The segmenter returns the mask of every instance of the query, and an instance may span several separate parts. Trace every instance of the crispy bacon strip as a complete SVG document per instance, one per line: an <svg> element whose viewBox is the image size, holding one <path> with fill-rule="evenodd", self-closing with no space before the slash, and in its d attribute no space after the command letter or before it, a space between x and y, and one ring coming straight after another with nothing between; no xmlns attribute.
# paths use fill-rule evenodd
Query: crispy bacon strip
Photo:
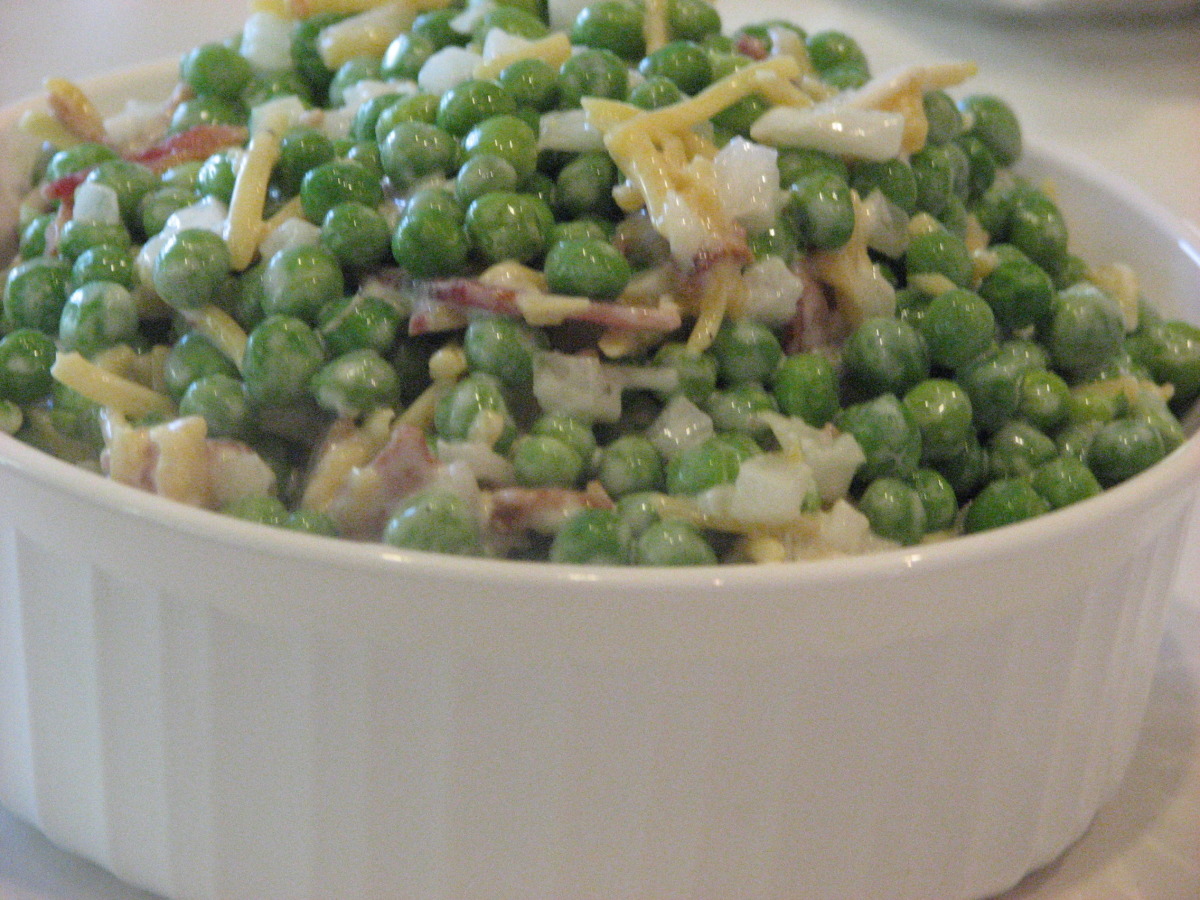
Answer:
<svg viewBox="0 0 1200 900"><path fill-rule="evenodd" d="M158 174L180 163L205 160L214 153L232 146L240 146L245 143L248 133L246 127L227 125L197 125L185 131L166 137L152 146L128 157L131 161L141 163Z"/></svg>
<svg viewBox="0 0 1200 900"><path fill-rule="evenodd" d="M585 508L612 509L615 503L598 482L590 482L585 489L508 487L492 492L488 499L488 525L490 530L500 535L510 536L532 531L543 533L553 533L561 523L573 513Z"/></svg>
<svg viewBox="0 0 1200 900"><path fill-rule="evenodd" d="M563 318L626 331L653 331L670 332L678 328L682 321L678 310L670 307L627 306L619 303L588 301L564 314ZM512 289L485 284L474 279L453 278L431 282L427 286L430 296L435 300L455 307L473 309L500 315L519 317L523 315L517 292Z"/></svg>

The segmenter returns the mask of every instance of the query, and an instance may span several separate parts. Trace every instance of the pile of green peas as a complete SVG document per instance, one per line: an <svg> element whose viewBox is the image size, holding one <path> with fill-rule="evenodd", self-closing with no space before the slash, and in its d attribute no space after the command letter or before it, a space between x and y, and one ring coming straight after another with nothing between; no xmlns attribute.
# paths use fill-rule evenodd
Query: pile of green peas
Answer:
<svg viewBox="0 0 1200 900"><path fill-rule="evenodd" d="M531 40L549 35L547 9L536 0L499 0L460 32L461 2L423 14L379 56L361 56L330 70L318 50L320 31L343 17L325 13L292 24L290 69L259 71L239 52L239 39L199 46L181 60L180 77L190 95L172 114L169 135L211 125L247 125L256 106L287 96L310 108L338 109L364 84L384 85L358 106L345 137L299 123L282 135L265 215L296 201L317 239L289 245L235 273L226 241L206 226L166 230L174 215L206 200L231 202L242 148L234 147L157 172L96 142L46 148L34 180L49 186L70 178L112 189L119 213L114 221L61 220L57 201L31 201L22 209L18 255L6 273L0 329L0 428L70 461L97 467L102 444L97 406L50 375L59 350L97 359L125 347L142 354L164 347L159 386L184 414L204 417L210 436L244 441L275 469L279 494L233 503L225 512L269 524L335 536L332 517L297 505L318 439L336 417L364 418L382 407L403 411L430 385L429 360L443 344L461 345L468 370L436 406L429 443L476 440L482 421L493 422L491 448L509 462L517 486L572 491L596 481L616 503L573 513L553 535L532 534L504 553L559 562L652 565L712 564L736 557L734 536L663 512L662 496L688 498L734 481L747 458L779 448L758 414L771 411L851 434L865 453L848 497L878 535L905 546L944 534L992 529L1083 500L1156 464L1185 438L1178 417L1200 395L1200 329L1139 304L1134 322L1070 249L1064 217L1049 193L1010 171L1021 155L1021 130L1012 109L995 96L925 93L926 146L906 157L868 163L801 147L780 148L776 159L785 198L776 221L746 235L753 256L801 267L809 254L844 247L855 227L853 196L879 193L906 216L926 220L899 256L871 255L897 292L896 314L858 323L840 345L790 352L785 330L747 318L726 320L708 350L689 351L686 331L670 334L627 363L674 369L674 392L630 391L616 424L542 411L531 397L537 353L586 346L586 330L534 328L516 316L478 315L448 333L409 335L406 305L364 289L379 269L398 268L415 281L478 274L495 263L517 262L540 270L551 292L612 302L640 272L664 262L662 247L630 239L612 191L624 178L606 152L539 150L540 117L600 96L655 110L693 95L766 52L781 28L798 38L819 78L835 91L860 87L871 77L864 51L850 35L774 21L746 25L726 36L717 10L703 0L669 0L667 44L647 54L640 2L600 0L584 8L568 32L574 51L558 68L538 58L519 59L488 79L469 78L437 95L414 87L429 60L448 47L479 47L491 28ZM394 546L466 555L495 552L475 511L461 496L431 487L402 499L379 537ZM712 419L713 437L669 457L649 438L648 425L680 393ZM247 333L244 357L237 362L187 318L211 304L229 314ZM769 104L755 93L713 116L710 135L717 146L745 136ZM990 236L986 267L967 246L976 223ZM157 248L144 267L137 256L150 244Z"/></svg>

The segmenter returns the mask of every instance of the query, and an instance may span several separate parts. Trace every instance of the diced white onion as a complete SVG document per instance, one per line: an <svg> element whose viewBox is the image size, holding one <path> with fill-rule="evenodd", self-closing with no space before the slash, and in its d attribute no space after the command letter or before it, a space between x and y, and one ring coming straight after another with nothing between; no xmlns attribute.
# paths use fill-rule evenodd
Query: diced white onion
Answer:
<svg viewBox="0 0 1200 900"><path fill-rule="evenodd" d="M551 30L558 31L569 30L582 10L593 0L548 0L548 6L549 22Z"/></svg>
<svg viewBox="0 0 1200 900"><path fill-rule="evenodd" d="M162 104L133 100L128 100L122 110L104 120L105 132L112 144L123 147L144 145L157 137L162 130Z"/></svg>
<svg viewBox="0 0 1200 900"><path fill-rule="evenodd" d="M794 521L800 516L806 498L817 490L812 470L804 461L787 457L780 453L767 453L751 457L741 463L727 513L736 521L769 526L781 526Z"/></svg>
<svg viewBox="0 0 1200 900"><path fill-rule="evenodd" d="M896 157L901 151L905 125L904 116L900 113L852 107L837 99L806 108L780 106L767 110L751 127L751 136L755 141L777 147L802 147L865 160L882 161Z"/></svg>
<svg viewBox="0 0 1200 900"><path fill-rule="evenodd" d="M571 152L599 151L604 149L602 132L586 123L586 113L581 109L548 112L540 117L538 141L538 149Z"/></svg>
<svg viewBox="0 0 1200 900"><path fill-rule="evenodd" d="M471 476L471 484L482 483L494 486L505 486L513 484L515 480L513 467L511 463L485 443L469 441L448 441L438 440L436 447L436 457L454 471L454 476L461 482L463 473L469 472ZM462 493L461 488L454 493Z"/></svg>
<svg viewBox="0 0 1200 900"><path fill-rule="evenodd" d="M908 225L909 217L904 211L894 204L878 189L874 189L862 202L858 213L865 218L863 224L868 246L892 259L899 259L906 252L910 239Z"/></svg>
<svg viewBox="0 0 1200 900"><path fill-rule="evenodd" d="M85 181L76 187L72 219L77 222L106 225L120 224L121 218L118 196L115 190L108 185L98 182Z"/></svg>
<svg viewBox="0 0 1200 900"><path fill-rule="evenodd" d="M458 46L447 46L433 53L419 71L417 82L422 91L439 96L457 85L472 78L476 67L483 61L479 54Z"/></svg>
<svg viewBox="0 0 1200 900"><path fill-rule="evenodd" d="M297 124L306 111L303 102L294 95L286 95L269 100L252 108L250 116L250 133L254 135L266 130L282 135Z"/></svg>
<svg viewBox="0 0 1200 900"><path fill-rule="evenodd" d="M846 501L840 499L831 509L818 517L819 525L819 533L818 542L824 550L853 555L862 553L869 544L871 535L868 521L865 516Z"/></svg>
<svg viewBox="0 0 1200 900"><path fill-rule="evenodd" d="M743 281L747 294L742 316L773 326L781 326L793 318L804 291L804 281L792 272L779 256L769 255L748 266L743 272Z"/></svg>
<svg viewBox="0 0 1200 900"><path fill-rule="evenodd" d="M301 246L314 246L320 243L321 227L300 218L291 218L284 221L262 241L259 249L262 257L267 260L281 250Z"/></svg>
<svg viewBox="0 0 1200 900"><path fill-rule="evenodd" d="M482 49L482 57L485 62L489 62L503 55L520 50L530 45L532 41L505 31L500 28L492 27L486 34Z"/></svg>
<svg viewBox="0 0 1200 900"><path fill-rule="evenodd" d="M264 71L279 71L288 69L292 67L291 44L292 23L288 20L268 12L263 11L252 14L245 23L239 48L241 53L250 63L253 68Z"/></svg>
<svg viewBox="0 0 1200 900"><path fill-rule="evenodd" d="M777 161L778 153L774 148L750 142L741 137L735 137L722 147L713 160L717 191L727 215L751 229L766 228L775 221L780 203L781 194Z"/></svg>
<svg viewBox="0 0 1200 900"><path fill-rule="evenodd" d="M467 5L465 9L449 21L450 28L460 34L467 35L473 34L475 27L485 14L496 8L497 4L492 0L476 0Z"/></svg>
<svg viewBox="0 0 1200 900"><path fill-rule="evenodd" d="M646 431L646 436L663 455L669 459L690 448L698 445L713 435L714 427L711 417L683 395L678 393L671 399Z"/></svg>
<svg viewBox="0 0 1200 900"><path fill-rule="evenodd" d="M599 359L593 356L548 352L534 353L533 393L545 413L574 416L585 422L617 422L621 411L621 397L619 385L610 377L606 377Z"/></svg>

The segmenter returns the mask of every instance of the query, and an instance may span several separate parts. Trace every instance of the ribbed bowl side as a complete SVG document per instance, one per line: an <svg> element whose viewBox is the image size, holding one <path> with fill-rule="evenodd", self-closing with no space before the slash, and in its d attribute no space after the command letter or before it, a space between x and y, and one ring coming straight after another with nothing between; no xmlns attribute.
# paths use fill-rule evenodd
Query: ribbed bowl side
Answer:
<svg viewBox="0 0 1200 900"><path fill-rule="evenodd" d="M804 596L672 599L590 593L588 603L519 596L500 584L484 598L417 572L337 572L300 559L253 559L260 581L241 577L244 596L228 597L238 573L203 569L207 551L134 516L63 506L69 529L36 515L42 491L0 470L0 801L62 844L134 883L180 900L571 898L810 898L814 900L947 900L993 894L1063 851L1115 789L1133 749L1151 678L1188 498L1182 495L1121 522L1122 541L1076 532L1027 560L1000 559L963 572L918 566L896 583L807 584ZM340 621L339 605L373 610L391 630ZM295 589L314 594L303 608L288 603Z"/></svg>

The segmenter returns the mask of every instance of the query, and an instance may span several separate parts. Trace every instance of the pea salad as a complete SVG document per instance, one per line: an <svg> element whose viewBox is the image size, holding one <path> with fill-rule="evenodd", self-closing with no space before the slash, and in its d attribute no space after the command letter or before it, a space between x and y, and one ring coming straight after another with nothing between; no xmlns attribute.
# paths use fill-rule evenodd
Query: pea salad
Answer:
<svg viewBox="0 0 1200 900"><path fill-rule="evenodd" d="M265 0L254 4L242 32L185 54L171 92L104 117L77 84L50 78L45 108L27 113L19 128L42 149L20 212L18 253L6 270L0 326L0 429L65 460L146 491L271 526L442 553L574 563L680 565L797 560L867 552L996 528L1079 502L1140 473L1184 441L1179 418L1200 394L1200 328L1158 315L1126 265L1077 257L1052 186L1021 176L1022 128L1005 100L970 88L974 65L950 61L876 74L852 35L773 19L723 31L719 12L703 0Z"/></svg>

